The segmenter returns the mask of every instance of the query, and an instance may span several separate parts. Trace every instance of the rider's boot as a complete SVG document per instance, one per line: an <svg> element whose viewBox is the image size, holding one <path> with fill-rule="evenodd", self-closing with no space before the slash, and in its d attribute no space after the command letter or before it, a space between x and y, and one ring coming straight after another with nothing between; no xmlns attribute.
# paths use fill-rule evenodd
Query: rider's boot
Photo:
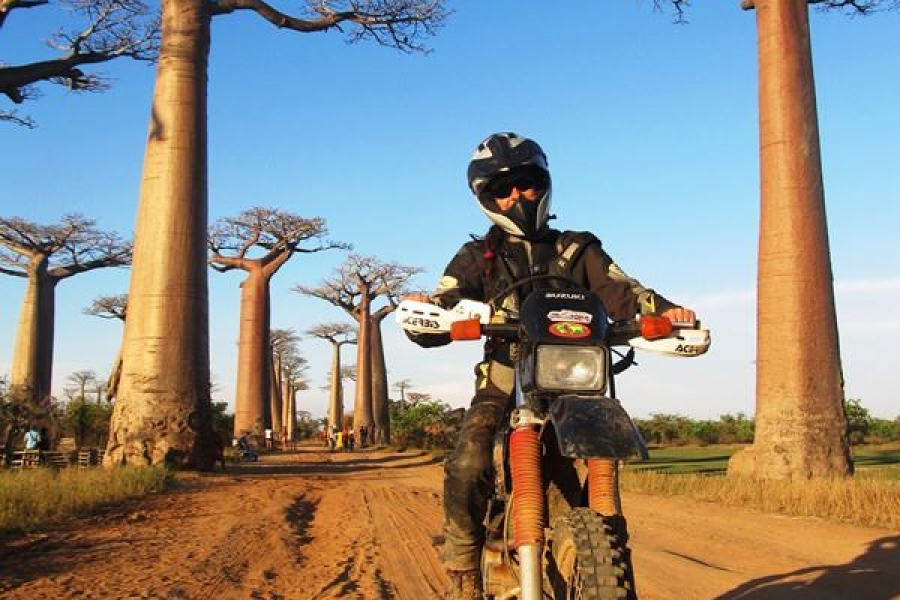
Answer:
<svg viewBox="0 0 900 600"><path fill-rule="evenodd" d="M457 571L449 571L450 586L446 600L483 600L481 572L477 570Z"/></svg>

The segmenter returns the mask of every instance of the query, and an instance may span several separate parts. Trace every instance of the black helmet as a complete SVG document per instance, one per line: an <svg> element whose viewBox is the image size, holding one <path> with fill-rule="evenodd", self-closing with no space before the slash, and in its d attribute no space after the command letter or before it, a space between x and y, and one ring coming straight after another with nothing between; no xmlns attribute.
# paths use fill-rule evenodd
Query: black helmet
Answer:
<svg viewBox="0 0 900 600"><path fill-rule="evenodd" d="M511 132L493 134L479 144L468 166L468 183L488 218L508 233L516 236L529 238L541 231L547 222L551 200L551 180L546 157L540 146L532 140ZM494 195L490 193L491 183L519 171L529 171L540 183L541 196L535 202L518 202L506 212L500 210Z"/></svg>

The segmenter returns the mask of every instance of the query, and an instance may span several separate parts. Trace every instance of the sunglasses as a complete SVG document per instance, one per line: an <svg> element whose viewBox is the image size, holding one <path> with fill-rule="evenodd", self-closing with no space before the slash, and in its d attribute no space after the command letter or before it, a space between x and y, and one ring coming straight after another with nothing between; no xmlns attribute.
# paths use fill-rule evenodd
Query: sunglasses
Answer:
<svg viewBox="0 0 900 600"><path fill-rule="evenodd" d="M530 189L543 189L546 185L546 179L542 174L531 171L521 171L519 172L513 172L499 176L492 181L487 188L487 192L494 198L505 198L511 195L513 188L523 191Z"/></svg>

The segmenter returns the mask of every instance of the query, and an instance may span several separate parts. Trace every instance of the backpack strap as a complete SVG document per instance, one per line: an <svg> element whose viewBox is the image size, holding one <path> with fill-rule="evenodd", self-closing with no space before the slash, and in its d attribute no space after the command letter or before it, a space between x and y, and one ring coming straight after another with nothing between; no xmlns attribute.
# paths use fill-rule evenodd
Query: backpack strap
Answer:
<svg viewBox="0 0 900 600"><path fill-rule="evenodd" d="M591 243L600 242L591 232L584 232L566 231L561 233L556 242L557 251L558 255L551 265L551 272L556 275L571 277L572 273L572 266Z"/></svg>

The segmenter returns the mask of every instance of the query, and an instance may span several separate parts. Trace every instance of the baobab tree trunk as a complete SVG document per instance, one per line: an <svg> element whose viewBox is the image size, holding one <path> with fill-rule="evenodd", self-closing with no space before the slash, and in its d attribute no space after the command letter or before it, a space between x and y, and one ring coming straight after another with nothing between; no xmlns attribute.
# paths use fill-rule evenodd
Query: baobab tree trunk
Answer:
<svg viewBox="0 0 900 600"><path fill-rule="evenodd" d="M380 328L382 322L387 313L374 315L371 319L370 352L372 363L372 413L374 422L373 443L390 444L390 423L387 374L383 343Z"/></svg>
<svg viewBox="0 0 900 600"><path fill-rule="evenodd" d="M280 392L281 376L280 377L281 367L280 361L273 352L268 351L269 377L269 393L270 403L271 425L273 432L273 440L281 440L283 422L282 415L283 411L282 404L282 396Z"/></svg>
<svg viewBox="0 0 900 600"><path fill-rule="evenodd" d="M296 391L294 385L288 378L284 378L283 385L283 393L284 417L288 443L292 443L295 439L296 425L296 416L295 397Z"/></svg>
<svg viewBox="0 0 900 600"><path fill-rule="evenodd" d="M353 423L356 438L362 446L370 441L368 435L373 431L372 405L371 328L369 286L364 284L361 288L361 298L358 315L359 329L357 347L357 373ZM364 425L368 434L364 437L360 431Z"/></svg>
<svg viewBox="0 0 900 600"><path fill-rule="evenodd" d="M248 275L242 284L236 401L234 429L236 437L247 433L261 443L266 423L266 415L269 402L269 361L267 357L270 352L269 337L269 298L268 281L260 267L254 266L248 271Z"/></svg>
<svg viewBox="0 0 900 600"><path fill-rule="evenodd" d="M852 473L843 405L843 390L824 201L808 19L807 0L756 0L759 53L761 208L758 287L757 342L757 394L755 444L730 460L729 472L771 479L799 479L820 476L843 476Z"/></svg>
<svg viewBox="0 0 900 600"><path fill-rule="evenodd" d="M122 371L104 464L168 464L211 468L215 440L211 426L208 333L207 238L207 175L206 94L210 15L207 0L163 0L162 39L140 197L125 336Z"/></svg>
<svg viewBox="0 0 900 600"><path fill-rule="evenodd" d="M26 291L21 310L11 372L11 388L18 395L45 409L49 409L49 400L51 395L55 304L55 288L58 280L47 273L47 257L40 256L33 259L29 269Z"/></svg>
<svg viewBox="0 0 900 600"><path fill-rule="evenodd" d="M340 351L341 344L332 342L333 352L331 370L331 376L330 397L328 413L328 427L336 426L340 430L343 420L343 396Z"/></svg>

